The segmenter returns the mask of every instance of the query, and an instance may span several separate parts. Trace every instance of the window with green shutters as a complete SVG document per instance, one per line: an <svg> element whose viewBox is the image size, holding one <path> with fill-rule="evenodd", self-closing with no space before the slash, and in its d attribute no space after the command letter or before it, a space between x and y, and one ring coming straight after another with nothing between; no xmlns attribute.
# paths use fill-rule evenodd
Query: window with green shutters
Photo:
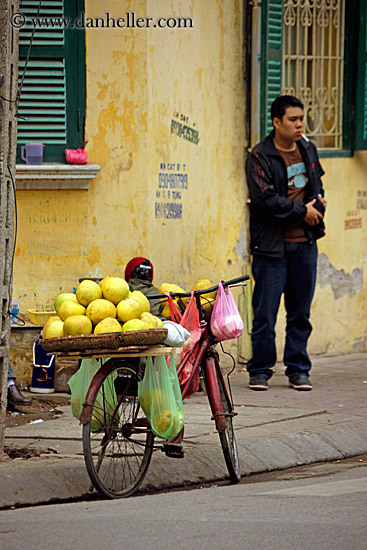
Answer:
<svg viewBox="0 0 367 550"><path fill-rule="evenodd" d="M271 104L281 93L282 63L282 38L283 16L283 0L269 0L262 3L262 50L261 57L262 63L261 68L262 88L261 117L261 131L263 137L272 130L273 127L270 115L270 108Z"/></svg>
<svg viewBox="0 0 367 550"><path fill-rule="evenodd" d="M359 149L367 149L367 0L310 0L306 3L295 0L262 0L261 95L261 135L263 139L272 128L270 117L270 105L279 94L289 94L298 96L305 104L306 135L312 139L320 149L326 152Z"/></svg>
<svg viewBox="0 0 367 550"><path fill-rule="evenodd" d="M20 11L26 16L26 24L19 31L19 84L22 86L18 113L18 160L20 161L20 147L31 140L44 143L44 162L65 162L65 148L78 148L84 146L85 94L85 31L80 29L63 28L62 19L67 17L73 20L84 10L84 2L80 0L52 0L41 3L38 19L42 21L42 25L37 27L34 33L23 83L22 80L33 29L32 18L36 17L40 2L36 0L22 0ZM46 20L54 23L46 25Z"/></svg>

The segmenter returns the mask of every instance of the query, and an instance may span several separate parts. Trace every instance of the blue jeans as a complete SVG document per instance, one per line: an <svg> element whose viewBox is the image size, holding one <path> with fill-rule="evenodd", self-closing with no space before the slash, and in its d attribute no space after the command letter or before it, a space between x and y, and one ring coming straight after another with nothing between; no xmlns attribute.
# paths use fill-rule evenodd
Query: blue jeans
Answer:
<svg viewBox="0 0 367 550"><path fill-rule="evenodd" d="M10 361L9 360L8 375L8 379L13 378L15 381L16 377L15 374L12 368Z"/></svg>
<svg viewBox="0 0 367 550"><path fill-rule="evenodd" d="M317 256L317 243L300 242L302 243L285 243L285 251L284 258L280 259L254 256L252 268L255 285L252 299L254 318L252 332L252 338L253 356L247 364L247 369L251 376L264 373L269 379L273 373L271 369L276 362L275 327L281 297L283 293L286 312L286 337L283 361L286 366L285 374L289 377L297 373L308 374L311 368L311 363L306 349L308 339L312 331L312 327L309 320L311 304L314 293L316 278Z"/></svg>

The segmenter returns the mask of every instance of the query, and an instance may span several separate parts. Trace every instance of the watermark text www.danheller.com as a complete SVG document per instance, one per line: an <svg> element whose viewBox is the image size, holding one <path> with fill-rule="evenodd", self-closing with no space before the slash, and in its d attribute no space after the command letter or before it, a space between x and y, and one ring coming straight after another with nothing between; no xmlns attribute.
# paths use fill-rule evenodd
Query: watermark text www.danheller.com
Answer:
<svg viewBox="0 0 367 550"><path fill-rule="evenodd" d="M67 17L42 17L44 16L33 17L19 12L11 15L10 20L11 25L16 28L21 28L25 26L37 29L46 28L64 29L68 28L73 29L104 28L138 29L153 28L193 28L194 24L192 18L188 17L161 17L157 18L147 17L139 17L133 12L126 12L123 17L113 17L107 12L101 17L86 17L84 13L74 19Z"/></svg>

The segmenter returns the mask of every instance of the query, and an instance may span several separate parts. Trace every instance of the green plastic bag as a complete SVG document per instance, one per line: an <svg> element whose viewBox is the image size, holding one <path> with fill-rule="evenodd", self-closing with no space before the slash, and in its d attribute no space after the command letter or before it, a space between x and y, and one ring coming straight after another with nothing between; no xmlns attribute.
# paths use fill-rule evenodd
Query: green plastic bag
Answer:
<svg viewBox="0 0 367 550"><path fill-rule="evenodd" d="M184 424L184 420L182 398L173 356L171 355L168 366L164 356L151 357L147 357L144 376L142 381L138 383L138 397L141 406L150 423L153 433L158 437L165 439L170 439L176 436L181 430Z"/></svg>
<svg viewBox="0 0 367 550"><path fill-rule="evenodd" d="M71 407L73 416L79 420L88 389L95 374L106 360L101 361L91 358L87 358L82 360L81 364L77 372L72 376L68 382L71 392ZM93 410L93 415L91 421L91 431L95 433L102 431L106 423L106 419L111 418L117 405L117 398L114 385L105 381L99 389ZM110 376L108 381L111 382Z"/></svg>

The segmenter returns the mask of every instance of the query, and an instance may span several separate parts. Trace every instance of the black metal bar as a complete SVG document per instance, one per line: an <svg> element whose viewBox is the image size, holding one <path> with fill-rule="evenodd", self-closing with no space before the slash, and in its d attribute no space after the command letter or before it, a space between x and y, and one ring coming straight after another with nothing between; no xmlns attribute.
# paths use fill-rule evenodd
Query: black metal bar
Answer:
<svg viewBox="0 0 367 550"><path fill-rule="evenodd" d="M226 287L251 279L249 275L243 275L243 276L227 281L222 281L223 286ZM214 286L207 289L201 290L195 290L194 293L195 296L199 296L205 294L218 290L219 284ZM179 293L171 292L170 294L172 298L177 298L190 297L192 292ZM145 296L149 299L161 299L159 298L167 299L166 294L150 294Z"/></svg>

